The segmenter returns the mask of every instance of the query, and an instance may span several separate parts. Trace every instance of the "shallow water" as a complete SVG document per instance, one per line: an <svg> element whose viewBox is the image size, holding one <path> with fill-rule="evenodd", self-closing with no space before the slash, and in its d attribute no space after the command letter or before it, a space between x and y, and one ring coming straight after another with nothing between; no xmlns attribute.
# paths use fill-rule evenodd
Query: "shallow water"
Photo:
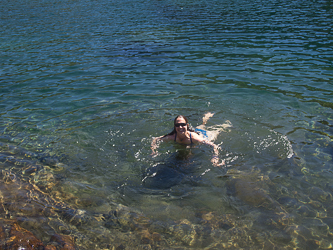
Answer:
<svg viewBox="0 0 333 250"><path fill-rule="evenodd" d="M282 2L278 1L131 1L21 1L1 1L0 16L0 69L0 139L2 180L1 184L2 202L1 218L13 218L46 242L53 232L74 236L79 249L110 249L121 246L130 249L147 247L213 249L246 247L256 249L275 246L289 248L330 248L332 243L333 211L332 200L333 128L332 6L331 1ZM210 161L212 154L211 149L204 146L187 149L168 143L160 146L158 157L150 157L150 138L171 132L174 117L179 114L187 115L193 127L200 125L205 112L215 113L207 125L225 124L229 120L233 126L220 134L215 142L221 146L220 154L227 164L220 168L213 167ZM27 199L35 201L28 207L20 209ZM39 214L38 206L46 208ZM13 195L20 189L21 195Z"/></svg>

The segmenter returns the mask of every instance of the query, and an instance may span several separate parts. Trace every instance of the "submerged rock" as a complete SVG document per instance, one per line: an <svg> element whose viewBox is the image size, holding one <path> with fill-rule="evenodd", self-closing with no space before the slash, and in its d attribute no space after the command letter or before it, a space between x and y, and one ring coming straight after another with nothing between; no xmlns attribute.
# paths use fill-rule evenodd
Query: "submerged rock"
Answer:
<svg viewBox="0 0 333 250"><path fill-rule="evenodd" d="M74 241L72 237L70 236L68 236L56 234L52 236L50 240L54 245L50 245L53 246L58 246L58 249L69 250L75 250L76 248L74 244Z"/></svg>
<svg viewBox="0 0 333 250"><path fill-rule="evenodd" d="M41 240L40 240L31 232L19 226L17 222L12 220L1 220L0 223L1 230L0 231L1 241L3 244L1 249L26 249L28 250L33 249L40 250L44 249L44 246Z"/></svg>
<svg viewBox="0 0 333 250"><path fill-rule="evenodd" d="M320 201L312 201L302 207L299 206L299 201L288 192L284 197L276 201L269 195L269 178L259 177L255 174L246 175L238 171L229 171L227 175L218 177L227 177L226 183L230 194L251 207L254 212L249 217L219 213L215 211L194 211L191 217L183 211L174 221L166 220L166 222L149 218L136 209L88 195L80 199L58 187L61 183L53 171L61 171L63 166L60 162L54 161L46 156L38 160L38 156L31 154L26 158L19 159L23 153L17 153L18 148L12 148L17 155L10 153L0 153L0 163L3 168L0 174L0 218L17 218L0 224L0 249L31 249L30 241L35 243L34 247L47 250L62 249L121 249L235 249L243 248L247 249L280 247L274 243L281 242L286 246L292 239L296 241L298 231L285 231L285 228L291 225L292 218L284 211L284 207L302 215L306 215L310 226L314 224L322 234L331 234L326 224L314 219L313 207L324 209L322 201L331 201L331 196L321 190L313 188L308 190L316 198L318 193ZM166 180L170 181L164 188L181 180L182 176L161 166L144 181L144 186L155 189L161 188L160 183ZM274 228L266 234L256 230L265 223ZM260 219L252 220L252 215L262 219L260 224L255 222ZM186 218L196 218L190 220L182 219L183 213ZM177 209L172 209L170 213L178 213ZM97 213L96 206L103 207ZM331 226L331 221L327 220L327 225ZM267 235L272 232L276 236ZM218 179L222 182L226 179ZM272 238L276 241L271 243Z"/></svg>
<svg viewBox="0 0 333 250"><path fill-rule="evenodd" d="M112 229L119 229L123 231L127 231L142 230L146 229L150 226L151 222L149 218L148 218L142 214L133 210L128 207L119 204L117 205L116 205L115 209L109 212L109 214L105 215L104 216L105 224L104 222L105 227Z"/></svg>
<svg viewBox="0 0 333 250"><path fill-rule="evenodd" d="M9 249L42 250L75 250L76 248L72 237L63 235L56 234L51 237L46 245L31 232L27 230L20 226L16 220L0 219L0 249Z"/></svg>
<svg viewBox="0 0 333 250"><path fill-rule="evenodd" d="M235 196L247 204L256 207L262 207L266 209L273 210L279 212L284 212L284 211L278 202L272 199L263 188L260 187L260 185L259 180L252 176L240 175L233 178L227 182L227 186L230 194Z"/></svg>
<svg viewBox="0 0 333 250"><path fill-rule="evenodd" d="M318 200L324 202L333 200L332 199L332 195L330 193L326 192L320 188L318 187L311 187L309 190L309 195L312 200Z"/></svg>
<svg viewBox="0 0 333 250"><path fill-rule="evenodd" d="M253 221L255 225L268 230L277 230L283 232L287 226L293 223L295 217L291 214L287 213L283 206L277 201L272 198L269 194L270 187L274 188L274 183L272 183L268 177L263 176L259 176L256 174L242 174L231 178L231 180L227 181L227 187L230 195L234 196L246 204L254 208L258 208L257 214L257 219ZM286 203L294 201L283 198L281 201Z"/></svg>

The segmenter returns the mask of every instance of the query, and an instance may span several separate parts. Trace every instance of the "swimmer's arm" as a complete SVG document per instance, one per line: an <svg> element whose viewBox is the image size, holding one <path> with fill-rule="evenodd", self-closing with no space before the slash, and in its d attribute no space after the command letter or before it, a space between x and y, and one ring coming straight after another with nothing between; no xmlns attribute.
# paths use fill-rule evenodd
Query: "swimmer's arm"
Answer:
<svg viewBox="0 0 333 250"><path fill-rule="evenodd" d="M151 145L152 155L156 155L157 153L157 149L159 146L159 141L160 141L162 137L153 137L153 139L151 143Z"/></svg>
<svg viewBox="0 0 333 250"><path fill-rule="evenodd" d="M158 137L153 137L153 139L151 143L151 145L152 155L156 155L158 153L157 148L158 150L159 145L161 142L171 140L171 136L162 136Z"/></svg>
<svg viewBox="0 0 333 250"><path fill-rule="evenodd" d="M210 141L203 139L201 139L198 135L198 138L195 134L194 138L197 142L208 145L212 147L213 147L213 153L214 151L211 161L214 166L217 166L224 165L224 162L220 163L219 162L219 146Z"/></svg>
<svg viewBox="0 0 333 250"><path fill-rule="evenodd" d="M219 155L219 146L218 146L212 142L210 141L205 141L206 144L211 146L213 147L213 151L214 153L211 160L212 164L216 167L218 166L225 165L224 161L220 162Z"/></svg>
<svg viewBox="0 0 333 250"><path fill-rule="evenodd" d="M209 145L213 147L213 153L214 151L213 157L218 157L219 153L219 147L217 145L210 141L206 140L204 140L203 143Z"/></svg>
<svg viewBox="0 0 333 250"><path fill-rule="evenodd" d="M213 147L214 155L214 156L218 156L219 154L219 147L211 141L204 139L199 135L198 135L194 133L193 134L193 141L199 143L205 144L210 146Z"/></svg>

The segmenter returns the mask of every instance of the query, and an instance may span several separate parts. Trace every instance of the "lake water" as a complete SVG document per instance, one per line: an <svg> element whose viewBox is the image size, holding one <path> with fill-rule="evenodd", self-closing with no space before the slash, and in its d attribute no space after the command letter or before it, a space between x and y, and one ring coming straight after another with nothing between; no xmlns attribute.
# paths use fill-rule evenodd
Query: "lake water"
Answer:
<svg viewBox="0 0 333 250"><path fill-rule="evenodd" d="M91 1L87 0L67 1L44 1L1 0L0 17L0 150L2 218L17 220L21 226L32 232L45 242L55 233L72 236L78 249L221 249L225 248L268 249L278 248L323 249L332 248L333 240L333 170L333 72L332 1L251 1L159 0ZM150 146L152 137L170 133L177 114L187 115L193 127L200 125L205 112L215 113L206 125L224 124L229 121L233 126L221 133L215 141L221 147L220 154L226 165L216 168L211 164L212 149L203 145L188 149L169 143L160 145L158 157L152 157Z"/></svg>

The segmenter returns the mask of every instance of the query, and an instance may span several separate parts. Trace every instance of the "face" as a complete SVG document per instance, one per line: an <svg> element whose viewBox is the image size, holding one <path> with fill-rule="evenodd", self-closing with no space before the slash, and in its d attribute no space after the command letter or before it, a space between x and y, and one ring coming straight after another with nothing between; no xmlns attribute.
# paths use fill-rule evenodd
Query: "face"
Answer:
<svg viewBox="0 0 333 250"><path fill-rule="evenodd" d="M175 126L176 132L179 133L186 133L187 129L187 124L184 118L180 117L176 119L175 124L175 125L178 124L186 124L183 126L178 126L180 127Z"/></svg>

